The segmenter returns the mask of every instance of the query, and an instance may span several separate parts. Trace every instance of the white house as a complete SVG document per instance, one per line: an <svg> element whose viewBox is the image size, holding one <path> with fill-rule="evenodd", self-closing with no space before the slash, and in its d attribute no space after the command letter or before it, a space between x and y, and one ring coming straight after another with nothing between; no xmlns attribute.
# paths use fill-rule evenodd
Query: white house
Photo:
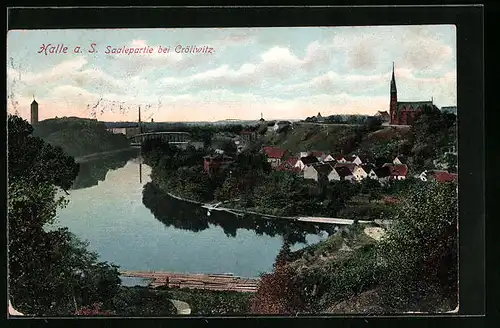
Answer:
<svg viewBox="0 0 500 328"><path fill-rule="evenodd" d="M356 180L359 181L360 181L368 177L369 174L372 169L370 166L366 165L360 165L356 166L353 172L353 174Z"/></svg>
<svg viewBox="0 0 500 328"><path fill-rule="evenodd" d="M319 162L317 158L314 156L305 156L307 157L302 157L296 161L295 167L297 167L301 169L302 170L304 170L306 167Z"/></svg>
<svg viewBox="0 0 500 328"><path fill-rule="evenodd" d="M331 162L335 161L335 158L329 154L322 160L325 162Z"/></svg>
<svg viewBox="0 0 500 328"><path fill-rule="evenodd" d="M328 178L329 182L330 180L330 174L333 170L332 166L326 163L323 164L311 165L305 167L304 172L304 179L312 179L316 181L317 181L322 177Z"/></svg>

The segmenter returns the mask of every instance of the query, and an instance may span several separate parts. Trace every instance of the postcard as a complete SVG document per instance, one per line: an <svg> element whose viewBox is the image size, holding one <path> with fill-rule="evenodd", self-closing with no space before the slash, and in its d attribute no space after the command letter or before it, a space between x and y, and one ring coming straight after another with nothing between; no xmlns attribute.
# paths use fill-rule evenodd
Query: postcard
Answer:
<svg viewBox="0 0 500 328"><path fill-rule="evenodd" d="M83 316L161 317L201 315L212 316L444 313L458 310L458 258L457 83L456 30L454 25L397 25L393 26L211 28L10 30L7 38L8 142L9 307L11 315L60 317Z"/></svg>

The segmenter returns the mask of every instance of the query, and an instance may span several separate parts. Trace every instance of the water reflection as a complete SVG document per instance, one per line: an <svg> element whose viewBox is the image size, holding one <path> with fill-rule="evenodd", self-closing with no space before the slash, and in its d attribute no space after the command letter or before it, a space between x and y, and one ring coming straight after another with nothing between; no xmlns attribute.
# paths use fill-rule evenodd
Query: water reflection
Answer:
<svg viewBox="0 0 500 328"><path fill-rule="evenodd" d="M73 184L72 189L74 190L92 187L98 185L98 183L105 180L107 173L111 170L115 170L124 167L128 161L137 157L140 152L136 149L131 149L125 151L106 156L106 155L86 161L80 163L79 173Z"/></svg>
<svg viewBox="0 0 500 328"><path fill-rule="evenodd" d="M197 232L207 229L212 225L221 227L228 237L236 237L238 229L254 230L256 234L261 235L265 234L272 237L279 235L285 240L292 244L299 243L306 243L306 235L311 234L318 234L325 232L332 234L337 230L337 227L330 224L315 224L303 222L291 222L288 220L266 219L258 216L250 216L240 217L226 212L218 211L212 211L210 216L207 216L207 210L198 205L186 202L180 201L170 196L158 188L151 181L144 186L143 195L143 204L152 212L156 219L162 222L165 226Z"/></svg>

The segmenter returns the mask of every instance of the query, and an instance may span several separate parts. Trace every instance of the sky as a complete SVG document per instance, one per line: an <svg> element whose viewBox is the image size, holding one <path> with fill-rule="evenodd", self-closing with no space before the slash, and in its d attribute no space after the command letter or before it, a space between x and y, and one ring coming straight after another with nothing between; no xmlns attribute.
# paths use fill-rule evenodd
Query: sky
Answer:
<svg viewBox="0 0 500 328"><path fill-rule="evenodd" d="M7 70L8 112L19 115L29 120L30 104L35 98L39 105L39 119L69 116L96 118L103 121L137 121L139 107L143 121L214 121L228 119L256 120L262 116L266 119L299 119L314 115L353 114L373 115L378 111L389 110L390 82L394 61L399 101L433 100L437 106L456 106L456 31L453 25L404 26L328 27L217 28L36 30L14 30L7 33ZM114 53L118 49L145 49L151 49L152 53ZM67 47L66 53L50 53L58 44L60 49ZM196 50L184 54L190 47ZM80 53L73 50L80 45ZM160 47L169 52L158 52Z"/></svg>

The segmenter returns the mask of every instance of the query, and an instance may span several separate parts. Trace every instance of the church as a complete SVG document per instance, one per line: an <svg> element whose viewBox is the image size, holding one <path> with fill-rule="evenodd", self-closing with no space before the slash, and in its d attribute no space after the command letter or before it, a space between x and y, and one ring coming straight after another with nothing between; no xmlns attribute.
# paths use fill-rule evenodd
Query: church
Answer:
<svg viewBox="0 0 500 328"><path fill-rule="evenodd" d="M411 125L415 120L418 113L422 112L425 106L433 106L433 101L424 101L404 102L398 101L397 92L394 69L394 62L393 64L392 77L390 87L390 125Z"/></svg>

